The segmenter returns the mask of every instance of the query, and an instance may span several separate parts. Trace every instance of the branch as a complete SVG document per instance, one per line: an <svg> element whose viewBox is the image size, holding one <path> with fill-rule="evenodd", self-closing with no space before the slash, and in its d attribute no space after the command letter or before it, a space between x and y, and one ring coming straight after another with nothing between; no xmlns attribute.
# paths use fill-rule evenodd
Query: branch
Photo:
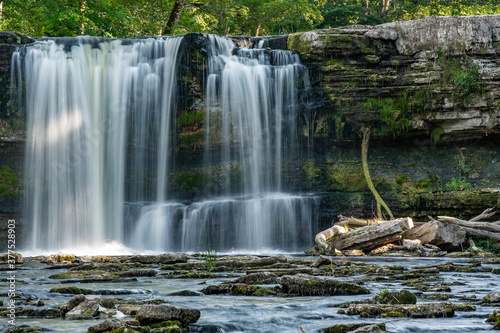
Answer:
<svg viewBox="0 0 500 333"><path fill-rule="evenodd" d="M494 224L487 222L477 222L465 221L457 218L445 216L438 216L438 220L442 222L446 222L458 225L463 227L470 228L474 228L486 230L494 232L500 232L500 225Z"/></svg>
<svg viewBox="0 0 500 333"><path fill-rule="evenodd" d="M469 220L471 222L475 221L479 221L490 217L496 214L495 213L493 210L495 208L489 208L485 210L484 210L481 214Z"/></svg>

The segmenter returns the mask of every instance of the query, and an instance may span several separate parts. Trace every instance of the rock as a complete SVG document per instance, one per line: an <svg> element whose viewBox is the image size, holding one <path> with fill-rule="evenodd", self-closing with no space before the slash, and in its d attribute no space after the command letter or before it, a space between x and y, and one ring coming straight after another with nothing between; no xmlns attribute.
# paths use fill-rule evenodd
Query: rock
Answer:
<svg viewBox="0 0 500 333"><path fill-rule="evenodd" d="M494 308L492 315L491 314L487 320L488 323L492 324L494 329L496 330L500 330L500 308L496 308L495 310Z"/></svg>
<svg viewBox="0 0 500 333"><path fill-rule="evenodd" d="M486 303L500 303L500 292L493 292L483 297L483 302Z"/></svg>
<svg viewBox="0 0 500 333"><path fill-rule="evenodd" d="M398 35L396 42L397 49L401 54L410 55L415 54L422 51L439 49L454 54L462 54L465 52L473 52L477 54L494 54L493 41L498 35L499 28L497 22L499 16L491 15L485 15L483 16L476 16L458 17L450 16L428 17L418 20L393 22L377 26L376 28L392 30L396 31Z"/></svg>
<svg viewBox="0 0 500 333"><path fill-rule="evenodd" d="M93 294L93 291L89 289L85 289L72 286L67 286L69 287L57 287L50 289L49 293L60 293L65 294L86 295Z"/></svg>
<svg viewBox="0 0 500 333"><path fill-rule="evenodd" d="M260 272L256 273L251 273L245 276L240 277L236 279L232 280L226 283L235 284L233 283L250 284L276 284L278 283L278 279L277 275L270 272Z"/></svg>
<svg viewBox="0 0 500 333"><path fill-rule="evenodd" d="M11 327L4 331L6 333L34 333L50 331L46 329L38 327L31 327L27 325L21 325L13 328Z"/></svg>
<svg viewBox="0 0 500 333"><path fill-rule="evenodd" d="M270 296L278 294L274 289L266 287L260 287L258 286L239 283L232 283L234 284L226 283L221 283L223 284L208 286L201 291L206 295L221 294L229 294L235 296Z"/></svg>
<svg viewBox="0 0 500 333"><path fill-rule="evenodd" d="M11 260L14 260L14 264L22 264L25 262L21 253L9 253L11 254L5 253L1 253L0 256L0 264L4 264L11 263Z"/></svg>
<svg viewBox="0 0 500 333"><path fill-rule="evenodd" d="M318 259L312 264L313 267L317 267L331 265L333 262L333 260L329 257L322 255L320 255Z"/></svg>
<svg viewBox="0 0 500 333"><path fill-rule="evenodd" d="M429 244L437 246L441 249L447 251L461 250L461 245L465 242L466 232L464 229L456 225L449 223L443 223L439 221L432 221L413 228L405 233L404 238L411 240L420 240L422 244Z"/></svg>
<svg viewBox="0 0 500 333"><path fill-rule="evenodd" d="M180 290L182 291L174 292L167 295L169 296L203 296L204 294L200 292L188 290Z"/></svg>
<svg viewBox="0 0 500 333"><path fill-rule="evenodd" d="M50 255L44 258L41 262L47 263L50 264L67 264L76 261L76 259L75 255L71 254L53 254L55 255Z"/></svg>
<svg viewBox="0 0 500 333"><path fill-rule="evenodd" d="M386 328L384 323L377 324L369 323L360 323L356 324L338 324L328 328L318 331L321 333L355 333L353 332L362 333L378 333L387 332Z"/></svg>
<svg viewBox="0 0 500 333"><path fill-rule="evenodd" d="M87 332L90 333L101 333L111 331L118 328L123 327L125 327L125 324L119 320L115 319L106 319L106 320L96 325L89 327Z"/></svg>
<svg viewBox="0 0 500 333"><path fill-rule="evenodd" d="M417 300L416 296L412 293L407 290L402 290L400 291L383 293L374 297L374 300L382 304L416 304Z"/></svg>
<svg viewBox="0 0 500 333"><path fill-rule="evenodd" d="M137 270L132 270L120 272L117 272L116 274L121 277L139 277L144 276L151 277L156 275L158 273L153 269L135 269Z"/></svg>
<svg viewBox="0 0 500 333"><path fill-rule="evenodd" d="M303 274L283 276L280 280L283 292L287 294L302 296L313 296L336 295L349 295L368 294L370 293L368 289L359 286L353 283L345 282L332 279L325 279Z"/></svg>
<svg viewBox="0 0 500 333"><path fill-rule="evenodd" d="M149 324L159 323L164 321L175 320L180 321L184 327L191 323L195 323L200 317L200 311L195 309L178 308L173 306L163 304L161 305L143 305L137 313L136 315L136 319L142 327Z"/></svg>
<svg viewBox="0 0 500 333"><path fill-rule="evenodd" d="M136 262L146 264L165 264L186 263L191 257L184 253L165 253L158 255L139 255L131 257L130 260L132 262Z"/></svg>
<svg viewBox="0 0 500 333"><path fill-rule="evenodd" d="M139 310L140 310L141 306L137 305L121 305L117 307L117 310L125 314L125 315L134 316L136 315Z"/></svg>
<svg viewBox="0 0 500 333"><path fill-rule="evenodd" d="M67 314L66 313L70 311L75 307L86 299L84 295L77 295L72 298L66 303L60 307L61 316L63 317Z"/></svg>
<svg viewBox="0 0 500 333"><path fill-rule="evenodd" d="M350 304L347 313L349 315L359 315L364 313L370 316L395 317L427 318L442 318L453 317L455 308L451 303L428 303L424 304L396 304L392 305L378 304Z"/></svg>
<svg viewBox="0 0 500 333"><path fill-rule="evenodd" d="M81 302L76 306L66 313L64 317L67 319L85 320L89 319L93 319L99 316L101 309L104 310L105 308L100 304L101 300L99 297L93 297L87 296L89 297L85 297L85 300Z"/></svg>

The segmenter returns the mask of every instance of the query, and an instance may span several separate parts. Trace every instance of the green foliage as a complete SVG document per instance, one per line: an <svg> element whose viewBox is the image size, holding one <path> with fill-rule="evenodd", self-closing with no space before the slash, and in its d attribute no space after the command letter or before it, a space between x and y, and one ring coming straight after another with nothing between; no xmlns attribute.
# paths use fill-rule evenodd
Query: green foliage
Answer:
<svg viewBox="0 0 500 333"><path fill-rule="evenodd" d="M410 123L407 102L405 98L402 97L395 100L392 98L378 98L380 99L371 98L367 99L362 105L363 110L366 111L380 112L381 121L388 126L389 130L395 136L401 135L405 133L409 130Z"/></svg>
<svg viewBox="0 0 500 333"><path fill-rule="evenodd" d="M309 160L308 160L302 164L302 170L304 171L306 180L310 185L316 185L320 184L321 180L321 169L320 169L315 166L315 162L313 159Z"/></svg>
<svg viewBox="0 0 500 333"><path fill-rule="evenodd" d="M20 189L21 187L19 177L9 166L3 165L0 169L0 200L14 199L18 199L20 196Z"/></svg>
<svg viewBox="0 0 500 333"><path fill-rule="evenodd" d="M178 128L189 127L194 126L199 127L203 124L205 117L205 113L203 112L199 112L197 113L183 113L179 116L177 121L178 123Z"/></svg>
<svg viewBox="0 0 500 333"><path fill-rule="evenodd" d="M441 135L445 133L444 129L442 127L438 127L434 129L431 134L434 144L436 144L439 140L441 136Z"/></svg>
<svg viewBox="0 0 500 333"><path fill-rule="evenodd" d="M472 238L477 248L481 250L486 252L490 252L495 254L500 255L500 243L498 240L491 238L482 238L474 237Z"/></svg>
<svg viewBox="0 0 500 333"><path fill-rule="evenodd" d="M464 177L460 176L458 177L452 177L449 182L445 183L445 188L446 188L453 191L470 189L472 187L471 183L467 182Z"/></svg>
<svg viewBox="0 0 500 333"><path fill-rule="evenodd" d="M206 244L206 248L205 252L202 253L202 258L205 264L206 270L209 272L214 268L216 264L217 254L217 240L214 240L214 238L212 234L207 234L205 240Z"/></svg>
<svg viewBox="0 0 500 333"><path fill-rule="evenodd" d="M443 82L449 84L453 84L455 88L451 95L463 100L469 102L474 93L479 92L482 88L479 75L479 67L467 59L461 59L447 54L438 49L435 53L439 56L435 61L443 67Z"/></svg>

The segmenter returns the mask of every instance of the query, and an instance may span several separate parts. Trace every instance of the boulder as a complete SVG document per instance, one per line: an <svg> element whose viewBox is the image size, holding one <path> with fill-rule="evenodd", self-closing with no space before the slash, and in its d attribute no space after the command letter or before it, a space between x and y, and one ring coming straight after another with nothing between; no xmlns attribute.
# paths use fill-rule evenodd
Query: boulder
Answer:
<svg viewBox="0 0 500 333"><path fill-rule="evenodd" d="M0 264L3 264L12 263L8 261L10 260L14 260L14 263L17 264L23 264L24 262L22 254L18 253L9 253L11 254L6 253L2 253L1 255L0 253Z"/></svg>
<svg viewBox="0 0 500 333"><path fill-rule="evenodd" d="M355 333L353 332L360 333L380 333L387 332L386 328L384 323L377 324L371 323L358 323L354 324L339 324L323 329L318 332L323 333Z"/></svg>
<svg viewBox="0 0 500 333"><path fill-rule="evenodd" d="M84 295L77 295L73 297L66 303L64 304L60 307L61 316L63 317L70 311L86 299Z"/></svg>
<svg viewBox="0 0 500 333"><path fill-rule="evenodd" d="M496 308L486 321L492 324L494 329L496 330L500 330L500 308Z"/></svg>
<svg viewBox="0 0 500 333"><path fill-rule="evenodd" d="M276 284L278 283L278 279L277 275L271 272L259 272L255 273L251 273L245 276L240 277L231 281L227 282L232 284L236 283L249 284Z"/></svg>
<svg viewBox="0 0 500 333"><path fill-rule="evenodd" d="M195 323L200 317L200 311L195 309L190 309L174 307L169 305L162 304L160 305L143 305L137 313L136 316L136 320L143 326L150 324L159 323L164 321L175 320L180 321L184 327L191 323Z"/></svg>
<svg viewBox="0 0 500 333"><path fill-rule="evenodd" d="M68 264L73 262L76 261L76 256L73 254L53 254L55 255L50 255L44 258L41 262L47 263L50 264Z"/></svg>
<svg viewBox="0 0 500 333"><path fill-rule="evenodd" d="M165 253L158 255L137 255L130 258L130 261L139 263L148 264L168 264L183 263L187 262L191 257L184 253Z"/></svg>
<svg viewBox="0 0 500 333"><path fill-rule="evenodd" d="M85 297L85 300L81 302L76 306L66 313L64 317L67 319L84 320L98 318L101 311L106 309L100 304L101 300L99 297Z"/></svg>
<svg viewBox="0 0 500 333"><path fill-rule="evenodd" d="M483 302L486 303L500 303L500 292L493 292L483 297Z"/></svg>
<svg viewBox="0 0 500 333"><path fill-rule="evenodd" d="M450 303L436 303L414 304L353 304L355 303L349 305L347 313L349 315L378 316L385 317L400 317L423 318L444 318L453 317L455 311L470 311L475 310L474 306L455 305Z"/></svg>
<svg viewBox="0 0 500 333"><path fill-rule="evenodd" d="M304 274L293 275L283 276L280 280L283 292L287 294L302 296L313 296L336 295L347 295L370 294L369 290L356 284L332 279L320 278Z"/></svg>
<svg viewBox="0 0 500 333"><path fill-rule="evenodd" d="M100 323L93 326L89 327L87 332L90 333L99 333L111 331L118 328L126 326L124 325L126 324L119 320L115 319L106 319L106 320Z"/></svg>
<svg viewBox="0 0 500 333"><path fill-rule="evenodd" d="M383 304L416 304L417 300L416 296L408 290L401 290L401 291L382 293L374 297L374 301Z"/></svg>
<svg viewBox="0 0 500 333"><path fill-rule="evenodd" d="M449 223L443 223L439 221L432 221L413 228L405 232L404 238L410 240L420 240L422 244L429 244L437 246L442 250L449 251L461 250L461 245L465 242L466 232L464 229L456 225Z"/></svg>

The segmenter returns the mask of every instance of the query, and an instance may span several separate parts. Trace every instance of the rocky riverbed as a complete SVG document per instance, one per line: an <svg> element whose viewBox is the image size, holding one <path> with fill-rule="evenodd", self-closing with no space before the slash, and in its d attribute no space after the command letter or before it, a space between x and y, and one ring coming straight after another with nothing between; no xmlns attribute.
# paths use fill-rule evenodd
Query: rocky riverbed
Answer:
<svg viewBox="0 0 500 333"><path fill-rule="evenodd" d="M173 332L453 332L486 332L492 329L500 329L500 290L499 286L500 258L486 254L464 257L471 254L463 253L458 257L436 257L292 256L244 256L168 253L160 255L110 256L90 256L57 255L23 258L18 256L15 271L3 264L4 277L15 276L15 328L7 324L12 320L9 293L12 281L3 278L1 287L3 332Z"/></svg>

